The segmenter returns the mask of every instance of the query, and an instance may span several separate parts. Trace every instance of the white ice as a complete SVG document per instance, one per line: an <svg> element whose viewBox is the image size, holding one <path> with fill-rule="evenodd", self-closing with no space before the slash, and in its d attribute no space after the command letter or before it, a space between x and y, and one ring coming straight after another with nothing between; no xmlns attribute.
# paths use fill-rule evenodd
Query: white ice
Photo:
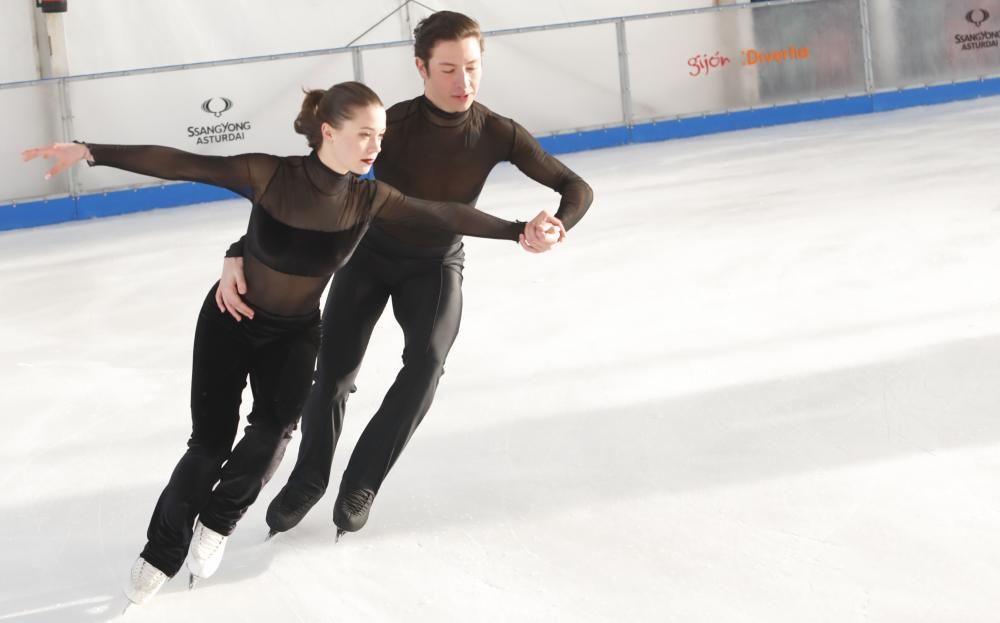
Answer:
<svg viewBox="0 0 1000 623"><path fill-rule="evenodd" d="M994 99L566 155L563 159L594 186L596 203L562 248L546 256L528 255L509 243L468 239L464 320L433 408L386 482L366 528L335 545L329 494L299 528L265 544L264 509L290 471L298 443L232 537L222 569L190 593L180 575L152 602L125 615L137 621L401 621L955 622L995 621L1000 571L1000 100ZM220 269L222 251L246 227L246 202L233 201L0 234L0 562L0 622L105 621L119 612L126 573L145 540L146 521L189 433L188 394L192 333L199 304ZM366 358L334 465L335 483L360 432L399 368L400 332L387 310ZM494 172L479 206L511 219L555 208L557 197L509 167Z"/></svg>

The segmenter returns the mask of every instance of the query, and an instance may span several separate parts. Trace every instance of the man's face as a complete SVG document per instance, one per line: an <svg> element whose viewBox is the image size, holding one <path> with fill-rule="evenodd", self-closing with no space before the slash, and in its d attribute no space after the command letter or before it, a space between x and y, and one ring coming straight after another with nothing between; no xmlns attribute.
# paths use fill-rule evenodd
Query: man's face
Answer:
<svg viewBox="0 0 1000 623"><path fill-rule="evenodd" d="M447 112L463 112L471 107L477 94L482 70L482 57L479 40L475 37L468 37L461 40L438 41L431 51L431 56L426 66L421 59L416 58L416 65L424 81L425 94L435 106Z"/></svg>

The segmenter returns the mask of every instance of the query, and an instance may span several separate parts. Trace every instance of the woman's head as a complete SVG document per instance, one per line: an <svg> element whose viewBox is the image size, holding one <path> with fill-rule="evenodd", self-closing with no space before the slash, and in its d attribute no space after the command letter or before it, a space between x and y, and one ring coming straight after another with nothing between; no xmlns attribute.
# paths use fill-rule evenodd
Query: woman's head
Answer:
<svg viewBox="0 0 1000 623"><path fill-rule="evenodd" d="M349 171L359 174L367 173L380 149L381 141L385 131L385 112L382 102L375 92L365 85L358 82L343 82L335 85L327 90L307 90L301 110L294 123L295 132L306 136L310 147L318 152L327 165L342 173Z"/></svg>

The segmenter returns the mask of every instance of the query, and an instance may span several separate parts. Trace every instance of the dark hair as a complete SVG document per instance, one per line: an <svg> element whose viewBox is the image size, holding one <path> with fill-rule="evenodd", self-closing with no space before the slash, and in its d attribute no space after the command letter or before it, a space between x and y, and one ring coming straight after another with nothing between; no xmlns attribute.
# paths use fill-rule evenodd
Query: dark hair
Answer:
<svg viewBox="0 0 1000 623"><path fill-rule="evenodd" d="M327 90L303 90L306 95L303 101L301 110L294 123L295 132L305 135L311 148L318 150L322 143L321 125L325 122L336 128L342 127L344 121L352 118L356 109L372 105L383 105L377 94L367 86L358 82L351 81L336 84Z"/></svg>
<svg viewBox="0 0 1000 623"><path fill-rule="evenodd" d="M414 48L415 56L423 61L424 65L428 67L433 48L439 41L460 41L468 37L475 37L479 40L480 50L484 50L484 41L480 26L475 20L463 14L450 11L438 11L420 21L414 31Z"/></svg>

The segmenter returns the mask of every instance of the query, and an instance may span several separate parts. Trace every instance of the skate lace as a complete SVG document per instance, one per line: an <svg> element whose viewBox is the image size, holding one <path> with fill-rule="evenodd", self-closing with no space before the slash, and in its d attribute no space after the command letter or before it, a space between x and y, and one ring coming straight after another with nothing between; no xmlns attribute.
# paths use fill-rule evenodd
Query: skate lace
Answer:
<svg viewBox="0 0 1000 623"><path fill-rule="evenodd" d="M357 489L344 494L342 498L342 505L353 514L360 514L365 512L370 505L374 497L374 492L367 489Z"/></svg>
<svg viewBox="0 0 1000 623"><path fill-rule="evenodd" d="M292 507L295 510L299 510L303 507L308 506L310 509L317 500L321 494L317 492L311 492L309 493L298 493L298 500L293 499L295 494L286 495L286 497L292 497L293 504Z"/></svg>
<svg viewBox="0 0 1000 623"><path fill-rule="evenodd" d="M208 557L212 556L226 539L226 537L212 530L210 530L202 526L199 536L198 545L198 549L204 556Z"/></svg>
<svg viewBox="0 0 1000 623"><path fill-rule="evenodd" d="M161 578L165 579L165 574L157 568L143 560L139 565L134 566L131 575L132 585L138 588L145 590L152 588L163 581Z"/></svg>

